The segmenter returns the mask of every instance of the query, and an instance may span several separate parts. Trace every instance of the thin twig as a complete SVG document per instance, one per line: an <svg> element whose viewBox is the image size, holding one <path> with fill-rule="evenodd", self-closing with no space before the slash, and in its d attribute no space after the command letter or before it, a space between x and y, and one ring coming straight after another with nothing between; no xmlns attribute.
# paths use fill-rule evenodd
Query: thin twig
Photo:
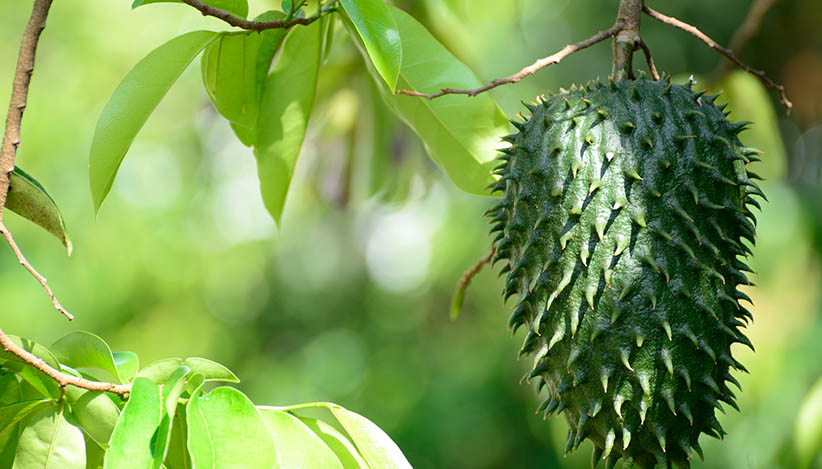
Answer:
<svg viewBox="0 0 822 469"><path fill-rule="evenodd" d="M17 149L21 143L20 130L24 110L26 106L29 86L34 67L37 46L40 35L44 28L52 0L36 0L28 23L22 37L12 89L12 94L6 119L6 123L0 156L0 230L15 253L20 263L43 287L57 311L64 315L67 319L72 320L73 316L57 301L45 278L36 271L23 255L19 247L15 242L10 231L3 224L3 211L10 184L9 174L14 170Z"/></svg>
<svg viewBox="0 0 822 469"><path fill-rule="evenodd" d="M653 80L658 81L661 79L660 75L655 65L650 49L644 41L645 40L641 40L639 44L640 48L643 50L649 69L651 75Z"/></svg>
<svg viewBox="0 0 822 469"><path fill-rule="evenodd" d="M792 103L787 97L784 90L784 86L778 84L773 81L761 70L756 70L744 63L734 55L732 51L719 45L696 27L672 17L667 16L650 8L645 6L642 11L657 20L682 30L696 37L713 49L721 53L739 67L751 74L758 77L765 84L769 87L779 92L781 101L789 114L792 107Z"/></svg>
<svg viewBox="0 0 822 469"><path fill-rule="evenodd" d="M470 282L493 257L496 252L496 245L493 245L489 253L485 256L477 261L475 265L474 265L466 271L456 285L456 289L452 300L451 311L451 319L455 319L458 317L460 308L461 308L465 293Z"/></svg>
<svg viewBox="0 0 822 469"><path fill-rule="evenodd" d="M47 279L37 272L35 268L27 261L19 247L14 240L12 234L6 227L2 221L0 221L0 232L5 238L13 250L19 262L41 285L49 297L55 309L66 317L70 321L74 319L74 316L70 313L61 305L48 285Z"/></svg>
<svg viewBox="0 0 822 469"><path fill-rule="evenodd" d="M282 20L262 21L253 21L238 17L224 10L213 7L199 0L180 0L184 3L200 11L203 16L212 16L217 18L232 26L247 30L260 32L261 31L271 29L287 29L297 25L308 25L319 19L323 14L332 10L331 6L336 0L331 2L326 6L319 9L317 13L313 16L306 18L293 17Z"/></svg>
<svg viewBox="0 0 822 469"><path fill-rule="evenodd" d="M613 37L621 29L621 25L617 24L608 29L601 31L590 37L574 44L567 45L553 55L540 59L516 73L504 78L499 78L494 80L488 84L475 89L456 89L446 88L436 93L428 94L412 90L397 90L396 94L421 97L431 100L445 95L454 94L458 94L467 95L472 97L500 86L503 85L516 83L542 69L550 65L558 63L566 57L580 50L587 48L600 42L609 37Z"/></svg>
<svg viewBox="0 0 822 469"><path fill-rule="evenodd" d="M728 48L736 54L741 54L750 39L758 33L767 13L779 0L754 0L744 21L737 29L732 37L730 44ZM724 59L717 67L714 73L714 77L720 77L726 73L731 68L731 63Z"/></svg>
<svg viewBox="0 0 822 469"><path fill-rule="evenodd" d="M5 351L18 357L27 364L42 372L50 378L54 380L62 387L69 385L92 391L98 391L111 392L120 395L128 394L131 390L131 384L117 384L102 382L92 381L64 373L50 366L43 360L18 345L0 329L0 344Z"/></svg>

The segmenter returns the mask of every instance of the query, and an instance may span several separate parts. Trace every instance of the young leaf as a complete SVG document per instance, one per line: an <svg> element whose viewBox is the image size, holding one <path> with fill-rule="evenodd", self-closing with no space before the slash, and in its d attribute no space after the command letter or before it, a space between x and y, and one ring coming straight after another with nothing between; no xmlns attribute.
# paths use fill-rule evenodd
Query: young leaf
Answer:
<svg viewBox="0 0 822 469"><path fill-rule="evenodd" d="M112 353L117 372L123 382L128 382L133 379L139 369L139 357L133 352L125 351L121 351Z"/></svg>
<svg viewBox="0 0 822 469"><path fill-rule="evenodd" d="M244 19L248 16L248 5L247 0L204 0L203 2L212 7L220 9ZM182 3L181 0L135 0L132 4L132 8L136 8L143 5L154 3Z"/></svg>
<svg viewBox="0 0 822 469"><path fill-rule="evenodd" d="M344 469L369 469L369 467L350 440L339 432L335 428L320 420L306 417L299 417L302 422L318 436L334 453L342 464Z"/></svg>
<svg viewBox="0 0 822 469"><path fill-rule="evenodd" d="M274 445L263 419L258 411L245 395L233 388L221 387L206 395L201 395L201 386L192 393L186 408L186 414L188 426L188 449L194 467L198 469L239 468L257 469L274 467L276 460Z"/></svg>
<svg viewBox="0 0 822 469"><path fill-rule="evenodd" d="M16 456L12 468L17 469L41 468L48 469L85 469L86 465L85 444L82 431L68 422L65 417L66 403L62 402L58 405L48 406L28 416L23 423L23 428L20 434Z"/></svg>
<svg viewBox="0 0 822 469"><path fill-rule="evenodd" d="M85 331L74 331L62 337L53 343L50 348L52 352L60 362L77 370L90 375L96 379L103 381L113 380L120 384L124 382L119 376L112 352L109 347L99 336Z"/></svg>
<svg viewBox="0 0 822 469"><path fill-rule="evenodd" d="M164 384L162 390L162 402L165 407L165 411L154 439L153 451L154 457L152 469L159 469L162 465L168 451L170 442L173 424L179 398L186 389L186 383L185 378L191 370L187 366L182 366L173 372L167 383Z"/></svg>
<svg viewBox="0 0 822 469"><path fill-rule="evenodd" d="M344 11L354 26L362 41L372 63L393 93L395 89L403 59L403 46L396 22L383 0L341 0Z"/></svg>
<svg viewBox="0 0 822 469"><path fill-rule="evenodd" d="M152 439L163 417L164 410L159 387L149 379L138 377L134 381L129 399L115 427L109 443L110 447L106 453L104 464L104 469L135 468L150 468L154 458Z"/></svg>
<svg viewBox="0 0 822 469"><path fill-rule="evenodd" d="M33 222L55 236L66 248L70 256L72 249L72 245L67 233L62 216L54 201L39 182L16 166L10 176L10 183L5 207L17 214Z"/></svg>
<svg viewBox="0 0 822 469"><path fill-rule="evenodd" d="M430 101L423 98L391 94L379 78L374 77L388 106L421 137L430 156L446 173L456 185L466 192L487 195L486 186L492 181L491 170L496 153L495 149L500 137L508 131L509 124L502 111L487 93L469 99L464 96L446 96ZM459 61L419 23L409 15L396 7L388 6L395 19L403 45L403 61L396 88L425 92L435 92L447 87L468 89L481 86L480 82L469 68ZM363 56L368 55L358 41ZM346 25L350 31L353 26L346 20Z"/></svg>
<svg viewBox="0 0 822 469"><path fill-rule="evenodd" d="M331 406L330 409L346 431L372 469L380 469L411 468L411 466L398 447L387 434L371 421L360 415L338 406Z"/></svg>
<svg viewBox="0 0 822 469"><path fill-rule="evenodd" d="M103 392L95 391L88 391L72 386L66 386L66 395L72 413L83 430L90 437L99 445L107 444L115 427L120 415L120 411L116 404Z"/></svg>
<svg viewBox="0 0 822 469"><path fill-rule="evenodd" d="M294 28L286 40L280 55L264 85L258 124L258 135L255 150L261 191L264 203L275 222L279 224L286 196L305 134L314 101L321 52L323 19L308 26Z"/></svg>
<svg viewBox="0 0 822 469"><path fill-rule="evenodd" d="M217 33L208 31L193 31L174 38L150 53L132 69L118 86L105 106L97 123L90 150L89 173L91 191L96 214L110 190L115 177L125 155L137 133L172 85L194 58L205 47L216 37Z"/></svg>
<svg viewBox="0 0 822 469"><path fill-rule="evenodd" d="M343 468L342 464L334 453L323 441L298 418L286 412L270 409L261 409L260 412L264 418L273 439L278 465L282 468Z"/></svg>

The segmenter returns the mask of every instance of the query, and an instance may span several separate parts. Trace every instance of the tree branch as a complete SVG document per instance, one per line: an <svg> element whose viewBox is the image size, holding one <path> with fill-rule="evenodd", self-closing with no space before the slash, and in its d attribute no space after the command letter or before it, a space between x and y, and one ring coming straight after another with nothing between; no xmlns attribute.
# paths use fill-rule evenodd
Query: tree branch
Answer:
<svg viewBox="0 0 822 469"><path fill-rule="evenodd" d="M738 28L733 35L728 49L737 54L741 54L750 39L759 32L762 24L767 13L779 0L754 0L744 21ZM731 67L731 62L723 59L717 67L714 73L714 77L720 77L729 71Z"/></svg>
<svg viewBox="0 0 822 469"><path fill-rule="evenodd" d="M40 35L44 29L46 21L52 0L36 0L28 23L24 31L19 51L15 74L13 80L11 99L6 119L5 131L0 152L0 232L4 236L15 253L21 265L29 271L45 290L55 308L68 319L72 320L73 316L58 302L43 276L39 274L25 258L13 238L10 232L3 223L3 211L10 184L10 174L14 169L17 150L21 142L20 131L23 114L26 107L29 86L34 67L36 50Z"/></svg>
<svg viewBox="0 0 822 469"><path fill-rule="evenodd" d="M553 55L540 59L516 73L507 77L496 79L484 86L474 89L456 89L446 88L436 93L428 94L412 90L397 90L396 94L421 97L431 100L449 94L460 94L467 95L472 97L500 86L503 85L516 83L526 77L531 75L545 67L558 63L566 57L578 51L589 47L615 35L621 29L619 25L615 25L608 29L601 31L594 35L582 41L573 44L567 45Z"/></svg>
<svg viewBox="0 0 822 469"><path fill-rule="evenodd" d="M640 33L641 16L644 0L621 0L617 16L616 25L620 26L619 31L615 37L613 43L613 55L614 59L612 73L612 77L616 82L625 77L631 79L635 79L633 71L632 62L633 53L640 45L642 41Z"/></svg>
<svg viewBox="0 0 822 469"><path fill-rule="evenodd" d="M734 55L732 51L719 45L697 28L689 24L672 17L669 17L646 6L642 10L654 19L682 30L696 37L713 49L721 53L739 67L749 73L757 77L767 86L779 92L781 101L789 114L792 107L792 103L787 97L783 86L778 84L773 81L761 70L756 70L744 63Z"/></svg>
<svg viewBox="0 0 822 469"><path fill-rule="evenodd" d="M650 49L644 41L645 40L641 40L639 46L643 50L649 70L653 80L658 81L661 79L660 75L655 65Z"/></svg>
<svg viewBox="0 0 822 469"><path fill-rule="evenodd" d="M5 351L18 357L27 364L42 372L50 378L54 380L63 388L68 385L74 386L91 391L98 391L111 392L120 395L128 394L131 390L131 385L127 384L119 385L111 383L92 381L64 373L51 367L43 360L18 345L0 329L0 344Z"/></svg>
<svg viewBox="0 0 822 469"><path fill-rule="evenodd" d="M282 20L264 21L253 21L235 16L224 10L213 7L199 0L180 0L185 3L201 12L203 16L211 16L219 19L232 26L247 30L260 32L261 31L271 29L287 29L297 25L308 25L319 19L324 14L331 10L331 6L337 1L334 0L326 6L319 9L316 15L306 18L293 17Z"/></svg>

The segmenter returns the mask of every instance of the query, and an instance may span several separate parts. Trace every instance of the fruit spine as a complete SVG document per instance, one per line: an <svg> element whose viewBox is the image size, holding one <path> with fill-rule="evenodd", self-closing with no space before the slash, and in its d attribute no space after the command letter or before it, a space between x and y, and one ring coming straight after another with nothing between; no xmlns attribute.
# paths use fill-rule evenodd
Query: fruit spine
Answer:
<svg viewBox="0 0 822 469"><path fill-rule="evenodd" d="M756 150L743 147L737 136L749 123L730 123L715 97L693 92L690 86L641 79L575 87L526 106L532 114L525 122L513 122L520 132L503 138L512 145L502 152L493 191L503 191L503 199L486 214L492 219L496 255L492 262L505 261L505 299L519 295L508 325L515 330L523 325L528 330L520 354L534 354L534 366L526 378L535 380L549 394L539 408L546 415L564 413L570 427L565 451L574 450L587 438L593 441L595 458L602 457L610 468L621 458L640 467L688 466L692 449L701 455L698 438L702 432L720 439L725 433L714 415L721 402L738 408L728 382L738 385L729 368L745 369L730 353L733 342L752 346L740 329L752 316L738 301L748 298L737 286L749 284L743 259L751 252L744 240L754 243L756 219L749 207L760 205L753 197L763 195L745 164L758 160Z"/></svg>

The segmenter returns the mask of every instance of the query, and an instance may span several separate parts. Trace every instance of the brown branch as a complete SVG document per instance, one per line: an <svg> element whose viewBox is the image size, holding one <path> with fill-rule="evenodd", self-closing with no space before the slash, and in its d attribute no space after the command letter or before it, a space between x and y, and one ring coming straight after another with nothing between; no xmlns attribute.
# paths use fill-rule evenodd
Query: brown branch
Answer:
<svg viewBox="0 0 822 469"><path fill-rule="evenodd" d="M767 13L779 0L754 0L744 21L737 29L733 35L728 49L737 54L741 54L750 39L758 33ZM731 61L723 60L717 67L714 73L714 77L720 77L726 73L731 67Z"/></svg>
<svg viewBox="0 0 822 469"><path fill-rule="evenodd" d="M744 63L734 55L732 51L719 45L697 28L691 25L672 17L669 17L646 6L642 9L648 15L657 20L682 30L696 37L713 49L721 53L739 67L749 73L759 78L767 86L779 92L781 101L789 114L792 107L792 103L787 97L784 90L784 86L778 84L773 81L761 70L756 70Z"/></svg>
<svg viewBox="0 0 822 469"><path fill-rule="evenodd" d="M613 67L611 75L614 81L618 81L625 77L631 79L635 78L633 71L632 60L634 51L638 48L641 41L640 29L642 13L643 0L620 0L616 23L621 26L613 41Z"/></svg>
<svg viewBox="0 0 822 469"><path fill-rule="evenodd" d="M294 18L282 20L262 21L253 21L235 16L224 10L213 7L199 0L180 0L184 3L200 11L203 16L211 16L219 19L232 26L247 30L260 32L261 31L271 29L287 29L297 25L308 25L319 19L323 14L331 10L330 5L334 4L333 0L328 6L320 8L316 15L306 18Z"/></svg>
<svg viewBox="0 0 822 469"><path fill-rule="evenodd" d="M117 384L93 381L67 374L49 366L46 362L18 345L0 329L0 344L5 351L18 357L27 364L42 372L50 378L54 380L63 388L69 385L92 391L99 391L110 392L122 395L128 394L131 390L131 384Z"/></svg>
<svg viewBox="0 0 822 469"><path fill-rule="evenodd" d="M25 258L13 238L11 233L3 223L3 211L10 184L10 174L14 169L17 150L20 144L20 129L24 110L26 106L29 86L34 67L36 50L40 35L44 28L52 0L36 0L28 23L22 37L12 88L12 92L0 155L0 231L15 253L21 265L28 270L43 287L56 309L68 319L72 320L73 316L58 302L43 276L39 274Z"/></svg>
<svg viewBox="0 0 822 469"><path fill-rule="evenodd" d="M19 247L14 240L12 234L6 227L2 221L0 221L0 232L5 238L13 250L19 262L41 285L49 297L55 309L66 317L70 321L74 319L74 316L65 309L59 302L48 285L47 283L47 279L37 272L31 264L27 261Z"/></svg>
<svg viewBox="0 0 822 469"><path fill-rule="evenodd" d="M643 50L649 69L651 75L653 80L658 81L661 79L660 75L655 65L650 49L645 42L641 39L639 46Z"/></svg>
<svg viewBox="0 0 822 469"><path fill-rule="evenodd" d="M567 45L559 51L552 55L540 59L516 73L504 78L499 78L494 80L488 84L475 89L456 89L446 88L436 93L428 94L412 90L397 90L396 94L421 97L431 100L445 95L454 94L458 94L467 95L472 97L500 86L503 85L516 83L525 78L550 65L557 64L566 57L578 51L589 47L617 34L623 26L616 24L610 28L602 31L582 41L573 44Z"/></svg>

